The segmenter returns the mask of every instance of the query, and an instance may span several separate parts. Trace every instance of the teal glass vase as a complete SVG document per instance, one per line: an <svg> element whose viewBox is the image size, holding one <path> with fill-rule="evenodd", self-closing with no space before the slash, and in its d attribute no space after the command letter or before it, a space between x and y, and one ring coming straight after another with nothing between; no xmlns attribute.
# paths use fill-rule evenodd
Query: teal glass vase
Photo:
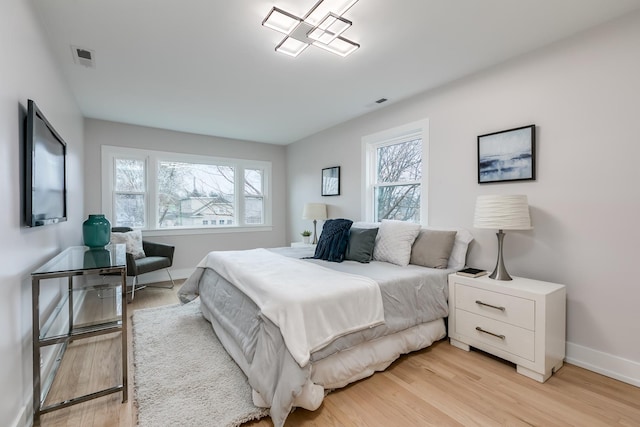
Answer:
<svg viewBox="0 0 640 427"><path fill-rule="evenodd" d="M102 248L110 242L111 225L107 218L102 214L91 214L83 223L83 237L84 245L93 248Z"/></svg>

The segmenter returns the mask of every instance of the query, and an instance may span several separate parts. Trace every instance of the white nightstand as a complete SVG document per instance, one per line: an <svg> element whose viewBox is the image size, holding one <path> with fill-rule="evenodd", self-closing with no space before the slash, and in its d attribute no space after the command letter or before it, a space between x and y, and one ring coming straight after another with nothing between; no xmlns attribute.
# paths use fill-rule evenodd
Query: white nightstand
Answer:
<svg viewBox="0 0 640 427"><path fill-rule="evenodd" d="M562 367L565 355L566 313L566 290L564 285L515 277L510 281L500 281L491 279L487 276L472 278L461 276L454 273L449 276L449 335L451 344L468 352L471 346L517 364L517 372L543 383L556 371Z"/></svg>
<svg viewBox="0 0 640 427"><path fill-rule="evenodd" d="M292 242L291 245L291 247L305 248L315 248L316 246L316 244L300 242Z"/></svg>

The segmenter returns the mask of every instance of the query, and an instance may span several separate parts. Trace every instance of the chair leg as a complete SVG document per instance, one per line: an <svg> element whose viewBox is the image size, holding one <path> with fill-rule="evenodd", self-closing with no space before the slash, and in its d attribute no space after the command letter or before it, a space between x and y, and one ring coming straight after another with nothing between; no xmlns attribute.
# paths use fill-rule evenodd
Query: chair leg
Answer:
<svg viewBox="0 0 640 427"><path fill-rule="evenodd" d="M133 277L132 282L131 291L127 291L128 294L129 292L131 296L128 302L132 302L135 296L136 291L138 291L147 287L147 285L140 285L138 282L137 276L127 276L129 277Z"/></svg>
<svg viewBox="0 0 640 427"><path fill-rule="evenodd" d="M131 296L131 300L133 300L135 295L136 284L137 280L137 276L133 276L132 287Z"/></svg>

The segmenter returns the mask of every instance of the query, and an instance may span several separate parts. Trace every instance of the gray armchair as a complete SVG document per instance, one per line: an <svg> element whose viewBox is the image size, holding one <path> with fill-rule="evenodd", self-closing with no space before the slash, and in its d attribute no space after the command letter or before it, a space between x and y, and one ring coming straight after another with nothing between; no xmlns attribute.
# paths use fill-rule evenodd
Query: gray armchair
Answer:
<svg viewBox="0 0 640 427"><path fill-rule="evenodd" d="M172 265L175 247L171 245L160 243L156 243L143 240L143 249L146 255L145 257L137 259L130 253L126 253L127 276L133 277L133 281L131 291L131 300L135 295L135 291L142 289L148 286L153 287L160 287L170 289L174 287L174 282L169 270ZM161 269L166 270L171 282L171 286L144 285L139 286L137 278L140 275ZM133 231L131 227L113 227L111 232L126 232Z"/></svg>

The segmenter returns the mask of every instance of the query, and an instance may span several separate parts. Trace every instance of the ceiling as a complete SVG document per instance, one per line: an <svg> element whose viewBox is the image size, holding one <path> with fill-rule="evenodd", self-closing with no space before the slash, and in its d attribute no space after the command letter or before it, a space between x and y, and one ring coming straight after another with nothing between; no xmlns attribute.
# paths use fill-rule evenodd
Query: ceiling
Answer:
<svg viewBox="0 0 640 427"><path fill-rule="evenodd" d="M640 0L361 0L343 15L354 23L343 35L360 44L362 48L344 58L311 46L295 59L274 51L283 35L260 24L274 5L300 17L314 5L314 0L33 0L45 28L53 52L85 117L222 137L278 144L288 144L325 129L533 50L639 8ZM74 62L71 45L94 50L95 67L85 67ZM385 104L375 104L382 97L389 99Z"/></svg>

